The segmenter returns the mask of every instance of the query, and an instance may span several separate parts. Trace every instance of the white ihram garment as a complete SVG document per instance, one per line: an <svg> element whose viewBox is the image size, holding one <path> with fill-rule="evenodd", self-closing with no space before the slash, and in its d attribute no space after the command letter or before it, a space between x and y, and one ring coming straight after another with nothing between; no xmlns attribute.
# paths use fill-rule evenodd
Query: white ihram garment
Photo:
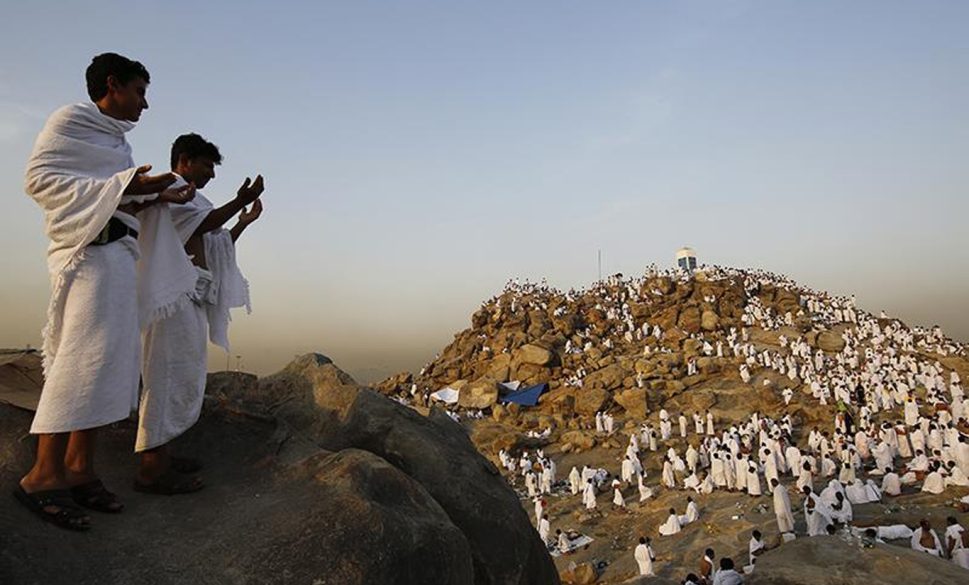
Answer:
<svg viewBox="0 0 969 585"><path fill-rule="evenodd" d="M43 336L44 385L30 433L60 433L97 427L126 418L137 403L138 367L138 313L135 263L139 255L136 240L128 236L104 246L89 246L114 215L132 229L140 228L136 218L116 211L136 170L125 135L135 125L103 115L93 103L65 106L50 116L36 141L26 170L25 190L43 210L46 234L50 240L47 257L51 294Z"/></svg>
<svg viewBox="0 0 969 585"><path fill-rule="evenodd" d="M229 309L236 306L249 306L248 286L235 264L234 246L228 231L221 229L203 234L208 270L193 267L194 286L168 315L150 325L145 332L142 370L144 385L139 412L139 426L135 448L138 452L164 445L188 430L199 419L205 391L208 338L228 351L228 335ZM171 209L175 228L183 246L214 207L200 192L190 203ZM174 187L185 185L181 177ZM149 250L151 245L142 245Z"/></svg>

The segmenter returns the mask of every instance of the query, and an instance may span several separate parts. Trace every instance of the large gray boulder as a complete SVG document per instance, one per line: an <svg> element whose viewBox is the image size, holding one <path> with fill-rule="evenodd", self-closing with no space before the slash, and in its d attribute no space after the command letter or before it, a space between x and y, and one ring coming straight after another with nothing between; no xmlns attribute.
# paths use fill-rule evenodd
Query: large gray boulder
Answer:
<svg viewBox="0 0 969 585"><path fill-rule="evenodd" d="M301 435L312 437L320 447L332 451L359 449L377 455L423 486L465 536L470 545L475 585L514 585L558 583L558 576L550 557L514 493L507 485L494 465L478 453L465 430L442 412L435 410L427 417L367 389L345 383L341 377L317 372L333 365L321 360L303 360L266 379L264 384L279 405L273 412ZM288 389L289 397L280 396L281 389Z"/></svg>

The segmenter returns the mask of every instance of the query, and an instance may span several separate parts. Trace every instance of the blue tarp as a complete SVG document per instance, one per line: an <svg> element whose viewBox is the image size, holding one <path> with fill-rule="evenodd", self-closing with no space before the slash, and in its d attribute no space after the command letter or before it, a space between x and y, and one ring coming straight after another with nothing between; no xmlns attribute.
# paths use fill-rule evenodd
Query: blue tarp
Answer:
<svg viewBox="0 0 969 585"><path fill-rule="evenodd" d="M540 395L548 389L548 383L543 383L513 392L499 398L500 401L506 403L516 403L525 406L533 406L537 405Z"/></svg>

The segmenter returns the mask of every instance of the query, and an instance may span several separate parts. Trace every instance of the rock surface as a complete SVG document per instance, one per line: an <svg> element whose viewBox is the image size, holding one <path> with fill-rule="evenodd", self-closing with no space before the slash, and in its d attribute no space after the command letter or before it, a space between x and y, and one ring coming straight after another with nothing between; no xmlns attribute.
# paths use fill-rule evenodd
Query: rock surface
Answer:
<svg viewBox="0 0 969 585"><path fill-rule="evenodd" d="M168 499L131 492L133 424L125 421L102 431L99 454L102 479L129 504L122 515L95 515L92 534L80 535L49 527L9 500L0 517L0 580L4 585L88 583L160 584L189 583L360 585L374 583L480 585L516 585L558 583L557 571L514 494L491 463L476 451L464 428L439 412L425 417L357 384L323 355L302 356L275 375L260 379L224 373L212 375L202 420L177 443L207 464L202 475L209 487L196 494ZM9 493L31 462L30 412L0 403L0 488Z"/></svg>
<svg viewBox="0 0 969 585"><path fill-rule="evenodd" d="M873 548L863 548L854 543L846 544L838 536L826 537L800 538L777 549L768 552L758 558L756 571L746 581L747 585L948 585L969 582L969 572L948 561L941 560L900 546L877 545Z"/></svg>

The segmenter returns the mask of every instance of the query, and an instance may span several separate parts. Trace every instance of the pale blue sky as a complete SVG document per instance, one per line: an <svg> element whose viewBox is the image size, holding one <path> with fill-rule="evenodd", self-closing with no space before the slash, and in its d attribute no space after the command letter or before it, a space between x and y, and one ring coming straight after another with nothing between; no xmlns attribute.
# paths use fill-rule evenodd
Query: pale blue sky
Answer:
<svg viewBox="0 0 969 585"><path fill-rule="evenodd" d="M418 368L467 324L471 311L512 277L547 278L559 287L583 286L596 277L596 249L602 248L606 272L638 273L649 262L670 263L675 248L690 243L704 261L779 270L813 287L857 295L863 307L888 310L913 323L938 324L962 339L969 339L969 238L965 231L969 201L969 2L688 1L684 2L500 1L277 2L260 7L233 2L23 2L4 8L0 40L0 192L7 194L0 220L0 346L38 345L48 290L40 212L22 192L23 165L45 116L64 103L85 100L83 72L93 54L111 50L142 61L151 73L150 108L130 136L137 162L166 167L168 146L180 132L197 131L221 146L227 160L205 193L217 202L229 197L247 173L267 176L266 213L240 243L240 263L252 283L255 314L234 321L233 340L246 368L273 372L299 351L322 351L362 379L380 378L395 369Z"/></svg>

